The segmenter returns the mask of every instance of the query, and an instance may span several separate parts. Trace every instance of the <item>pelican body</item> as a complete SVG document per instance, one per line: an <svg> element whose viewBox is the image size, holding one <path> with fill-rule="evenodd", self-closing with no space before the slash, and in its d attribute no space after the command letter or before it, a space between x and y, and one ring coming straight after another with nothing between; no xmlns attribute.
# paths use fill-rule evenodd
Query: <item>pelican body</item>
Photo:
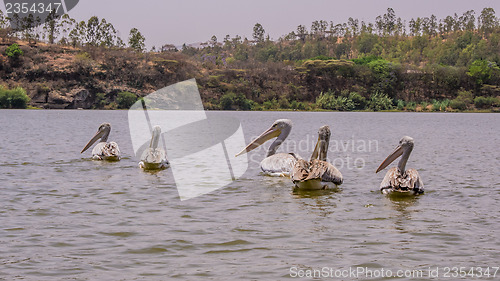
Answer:
<svg viewBox="0 0 500 281"><path fill-rule="evenodd" d="M320 128L318 132L318 140L314 150L309 161L298 159L291 172L291 179L297 188L303 190L310 190L327 189L331 187L341 185L343 182L343 177L339 170L330 163L326 161L330 137L331 133L329 127L325 125Z"/></svg>
<svg viewBox="0 0 500 281"><path fill-rule="evenodd" d="M276 139L269 148L266 156L260 163L261 170L266 174L272 176L289 176L291 170L299 157L293 153L276 153L276 151L289 134L292 127L292 122L288 119L279 119L274 122L271 127L264 132L257 138L249 144L240 152L236 156L249 152L271 139L276 137Z"/></svg>
<svg viewBox="0 0 500 281"><path fill-rule="evenodd" d="M92 153L92 159L97 160L118 161L121 159L120 152L117 142L107 142L108 137L111 130L111 125L108 123L102 123L99 128L96 134L92 138L86 145L81 152L82 153L92 146L96 141L100 139L99 143L93 148Z"/></svg>
<svg viewBox="0 0 500 281"><path fill-rule="evenodd" d="M153 129L152 136L149 148L144 151L141 157L141 161L139 163L139 167L145 170L158 170L165 169L169 167L169 163L166 157L166 154L164 150L158 147L159 141L161 134L161 130L160 126L155 126Z"/></svg>
<svg viewBox="0 0 500 281"><path fill-rule="evenodd" d="M413 137L404 136L400 141L398 146L395 149L380 165L376 171L376 173L382 170L390 164L396 159L401 156L398 166L389 169L381 183L380 187L381 193L388 194L396 192L412 194L416 195L424 192L424 185L416 169L411 169L405 170L406 164L414 145Z"/></svg>

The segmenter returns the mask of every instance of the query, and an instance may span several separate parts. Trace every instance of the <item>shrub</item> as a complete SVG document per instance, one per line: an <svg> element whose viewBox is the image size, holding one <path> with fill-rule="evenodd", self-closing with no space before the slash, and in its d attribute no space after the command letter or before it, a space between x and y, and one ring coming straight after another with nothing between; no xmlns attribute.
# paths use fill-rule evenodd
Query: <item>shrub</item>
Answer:
<svg viewBox="0 0 500 281"><path fill-rule="evenodd" d="M108 102L107 101L105 93L97 93L96 95L94 104L94 108L99 109L101 109L105 107Z"/></svg>
<svg viewBox="0 0 500 281"><path fill-rule="evenodd" d="M450 101L450 107L454 109L461 110L465 110L467 108L467 104L465 102L455 99Z"/></svg>
<svg viewBox="0 0 500 281"><path fill-rule="evenodd" d="M400 110L404 110L405 106L405 102L402 100L398 100L397 103L397 109Z"/></svg>
<svg viewBox="0 0 500 281"><path fill-rule="evenodd" d="M379 60L383 59L382 58L378 56L370 55L371 56L366 56L354 59L351 60L356 64L361 65L365 65L373 61Z"/></svg>
<svg viewBox="0 0 500 281"><path fill-rule="evenodd" d="M278 104L280 109L289 109L291 105L290 104L289 100L285 97L281 97L279 100Z"/></svg>
<svg viewBox="0 0 500 281"><path fill-rule="evenodd" d="M117 101L117 107L120 109L125 109L129 108L137 101L137 97L135 94L128 92L121 92L117 94L116 103Z"/></svg>
<svg viewBox="0 0 500 281"><path fill-rule="evenodd" d="M253 101L248 99L242 94L236 95L235 93L229 92L222 96L219 102L219 108L223 110L232 110L236 109L241 110L251 110L253 109L255 105Z"/></svg>
<svg viewBox="0 0 500 281"><path fill-rule="evenodd" d="M380 92L376 92L370 96L370 100L368 104L369 109L376 111L383 110L388 110L392 109L392 99L385 94Z"/></svg>
<svg viewBox="0 0 500 281"><path fill-rule="evenodd" d="M23 55L23 51L20 49L18 44L14 43L15 44L10 45L5 51L6 54L9 58L16 59L20 56Z"/></svg>
<svg viewBox="0 0 500 281"><path fill-rule="evenodd" d="M0 108L11 108L22 109L27 108L28 102L29 104L30 98L26 95L26 91L23 88L19 87L17 87L13 89L7 89L2 86L0 86Z"/></svg>
<svg viewBox="0 0 500 281"><path fill-rule="evenodd" d="M450 101L450 104L449 104L451 108L459 110L463 110L467 109L468 106L473 103L473 97L472 93L473 92L461 90L463 91L459 91L457 98L454 99Z"/></svg>
<svg viewBox="0 0 500 281"><path fill-rule="evenodd" d="M354 105L354 109L359 110L365 109L366 107L366 98L360 95L359 93L355 92L350 92L348 97L352 102Z"/></svg>
<svg viewBox="0 0 500 281"><path fill-rule="evenodd" d="M427 111L427 107L429 104L429 103L424 101L422 102L421 103L422 111Z"/></svg>
<svg viewBox="0 0 500 281"><path fill-rule="evenodd" d="M409 111L415 111L416 109L416 103L414 102L410 102L406 103L406 110Z"/></svg>
<svg viewBox="0 0 500 281"><path fill-rule="evenodd" d="M355 109L359 109L364 108L365 98L354 92L347 94L347 92L343 92L343 96L337 96L332 92L330 91L326 93L321 93L319 97L316 100L316 106L323 109L343 111L350 111Z"/></svg>
<svg viewBox="0 0 500 281"><path fill-rule="evenodd" d="M474 104L476 108L484 109L489 108L490 108L493 106L497 106L499 103L499 99L495 97L491 97L479 96L475 98L474 99Z"/></svg>
<svg viewBox="0 0 500 281"><path fill-rule="evenodd" d="M432 111L445 111L446 109L449 105L450 101L447 99L441 101L433 100L432 103Z"/></svg>
<svg viewBox="0 0 500 281"><path fill-rule="evenodd" d="M222 110L232 110L233 102L236 98L236 95L233 93L226 93L220 98L219 105Z"/></svg>
<svg viewBox="0 0 500 281"><path fill-rule="evenodd" d="M254 101L248 99L242 94L240 94L236 97L235 104L240 110L252 110L254 106Z"/></svg>
<svg viewBox="0 0 500 281"><path fill-rule="evenodd" d="M306 108L306 107L303 102L298 102L295 100L293 100L290 105L291 108L295 110L305 110Z"/></svg>

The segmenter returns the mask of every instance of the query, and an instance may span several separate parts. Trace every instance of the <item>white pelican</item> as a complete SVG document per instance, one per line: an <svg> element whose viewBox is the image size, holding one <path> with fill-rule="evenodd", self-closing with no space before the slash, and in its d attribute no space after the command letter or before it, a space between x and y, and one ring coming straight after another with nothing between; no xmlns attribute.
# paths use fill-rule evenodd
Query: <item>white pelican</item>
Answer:
<svg viewBox="0 0 500 281"><path fill-rule="evenodd" d="M424 185L416 169L411 169L405 170L405 167L414 145L413 137L404 136L400 141L398 146L396 148L380 165L376 171L376 173L382 170L400 156L402 155L397 167L390 168L380 185L380 189L382 193L387 194L394 192L420 194L424 192Z"/></svg>
<svg viewBox="0 0 500 281"><path fill-rule="evenodd" d="M166 157L166 154L164 150L158 147L160 137L161 133L161 129L160 126L154 126L151 141L149 147L142 153L141 160L139 163L139 167L145 170L156 170L165 169L169 167L169 163Z"/></svg>
<svg viewBox="0 0 500 281"><path fill-rule="evenodd" d="M271 176L289 176L292 168L299 157L293 153L276 153L276 151L289 134L292 127L292 122L288 119L280 119L275 121L271 127L260 135L260 136L245 147L242 151L235 155L236 156L249 152L276 136L278 138L273 142L269 148L265 159L261 160L260 166L263 172Z"/></svg>
<svg viewBox="0 0 500 281"><path fill-rule="evenodd" d="M320 128L318 132L318 140L312 155L310 161L299 159L292 170L291 175L292 182L294 183L297 188L310 190L327 189L331 187L343 184L343 177L339 170L330 163L326 161L331 132L329 127L325 125Z"/></svg>
<svg viewBox="0 0 500 281"><path fill-rule="evenodd" d="M107 142L108 137L112 126L108 123L102 123L99 128L97 132L82 150L81 153L85 152L91 146L100 138L100 142L93 148L92 153L92 159L97 160L119 161L121 157L120 156L120 151L118 146L116 142Z"/></svg>

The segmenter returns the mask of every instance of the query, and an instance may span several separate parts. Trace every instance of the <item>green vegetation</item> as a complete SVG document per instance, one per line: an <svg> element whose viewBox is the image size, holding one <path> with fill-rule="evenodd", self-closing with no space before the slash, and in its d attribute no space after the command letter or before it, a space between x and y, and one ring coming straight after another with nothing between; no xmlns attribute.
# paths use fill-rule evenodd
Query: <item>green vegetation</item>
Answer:
<svg viewBox="0 0 500 281"><path fill-rule="evenodd" d="M7 109L26 109L30 99L26 94L26 92L22 87L17 87L12 89L8 89L3 86L0 86L0 108Z"/></svg>
<svg viewBox="0 0 500 281"><path fill-rule="evenodd" d="M94 16L85 21L78 22L67 15L60 17L49 16L41 28L36 28L33 19L23 19L22 29L14 30L6 26L6 16L0 12L0 39L4 44L0 49L9 59L0 63L0 76L3 81L15 81L24 87L32 99L31 104L39 107L112 109L127 108L139 98L158 89L186 79L196 78L205 108L217 110L325 110L348 111L359 110L382 111L386 110L443 112L468 110L499 111L500 81L500 22L492 8L484 8L479 14L472 10L438 19L435 15L402 20L391 7L384 14L376 17L374 22L365 22L351 17L345 24L316 19L309 27L301 25L273 42L262 24L257 23L247 31L253 31L251 38L227 35L221 40L213 36L198 48L184 44L180 51L171 43L145 50L146 39L136 27L131 29L125 44L111 23ZM85 97L73 89L84 88Z"/></svg>
<svg viewBox="0 0 500 281"><path fill-rule="evenodd" d="M463 90L458 93L458 96L454 99L450 101L450 107L454 109L460 110L464 110L468 108L471 103L472 105L473 101L473 96L471 92L469 91L463 91Z"/></svg>
<svg viewBox="0 0 500 281"><path fill-rule="evenodd" d="M137 100L137 96L135 94L128 92L121 92L117 94L117 96L116 101L119 109L127 109L131 107Z"/></svg>
<svg viewBox="0 0 500 281"><path fill-rule="evenodd" d="M20 49L18 44L15 43L11 45L5 50L5 53L8 57L12 59L16 59L22 55L23 55L23 51Z"/></svg>
<svg viewBox="0 0 500 281"><path fill-rule="evenodd" d="M130 31L130 36L128 42L130 47L135 50L139 52L143 52L145 48L145 37L139 32L137 28L132 28Z"/></svg>

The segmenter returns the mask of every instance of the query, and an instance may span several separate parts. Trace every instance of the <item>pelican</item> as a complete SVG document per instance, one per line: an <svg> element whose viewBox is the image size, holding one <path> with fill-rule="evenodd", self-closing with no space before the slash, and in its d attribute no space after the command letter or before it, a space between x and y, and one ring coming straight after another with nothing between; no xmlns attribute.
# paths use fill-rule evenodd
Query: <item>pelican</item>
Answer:
<svg viewBox="0 0 500 281"><path fill-rule="evenodd" d="M318 132L318 140L314 150L309 161L298 159L291 173L291 178L296 187L300 189L314 190L323 189L328 189L333 185L337 186L343 184L343 177L339 170L330 163L326 161L331 132L329 127L325 125L320 128Z"/></svg>
<svg viewBox="0 0 500 281"><path fill-rule="evenodd" d="M165 169L169 167L169 163L166 158L166 154L164 150L158 147L160 137L161 133L161 129L160 126L154 126L151 141L149 147L142 153L141 160L139 163L139 167L145 170L156 170Z"/></svg>
<svg viewBox="0 0 500 281"><path fill-rule="evenodd" d="M289 134L292 127L292 122L288 119L280 119L275 121L269 129L264 132L256 139L246 146L242 151L235 155L235 157L248 152L256 148L272 138L277 137L275 141L270 146L267 153L266 158L261 161L260 166L263 172L271 176L289 176L292 168L299 157L293 153L276 153L276 151Z"/></svg>
<svg viewBox="0 0 500 281"><path fill-rule="evenodd" d="M382 170L400 156L402 155L397 167L390 168L380 185L380 189L382 193L387 194L394 192L420 194L424 192L424 185L416 169L411 169L405 170L405 167L414 145L413 137L404 136L400 141L398 146L395 149L380 165L376 171L376 173Z"/></svg>
<svg viewBox="0 0 500 281"><path fill-rule="evenodd" d="M85 152L91 146L100 138L100 142L93 148L92 153L92 159L97 160L119 161L121 157L120 156L120 151L117 142L107 142L108 137L112 126L108 123L102 123L99 128L97 132L82 150L81 153Z"/></svg>

